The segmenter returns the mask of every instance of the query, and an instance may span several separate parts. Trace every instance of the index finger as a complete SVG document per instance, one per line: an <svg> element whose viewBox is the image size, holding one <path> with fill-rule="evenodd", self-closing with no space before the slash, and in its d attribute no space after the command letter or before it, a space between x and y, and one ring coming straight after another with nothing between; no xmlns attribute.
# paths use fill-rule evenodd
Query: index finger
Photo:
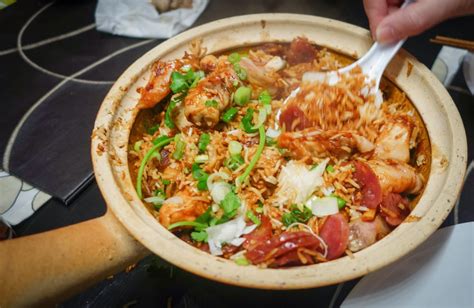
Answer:
<svg viewBox="0 0 474 308"><path fill-rule="evenodd" d="M373 36L375 35L375 31L378 25L388 13L388 5L386 0L364 0L363 2L365 11L368 18L369 22L370 29Z"/></svg>

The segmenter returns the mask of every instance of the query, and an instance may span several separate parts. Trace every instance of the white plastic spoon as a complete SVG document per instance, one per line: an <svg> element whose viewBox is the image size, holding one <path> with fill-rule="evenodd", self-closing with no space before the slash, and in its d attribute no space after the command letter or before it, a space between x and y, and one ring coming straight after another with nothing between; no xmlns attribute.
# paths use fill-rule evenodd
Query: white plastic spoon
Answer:
<svg viewBox="0 0 474 308"><path fill-rule="evenodd" d="M376 42L363 57L350 65L336 71L324 72L307 72L303 75L302 82L326 82L330 85L334 85L340 80L340 76L348 73L357 66L361 68L363 73L366 75L365 83L367 86L366 94L376 95L376 102L382 100L381 95L378 91L380 81L386 67L393 57L398 51L405 41L407 39L404 39L397 42L389 44L383 44ZM296 95L300 91L299 87L290 94L285 103ZM406 0L401 7L402 9L415 0ZM280 113L279 111L276 118L279 118Z"/></svg>

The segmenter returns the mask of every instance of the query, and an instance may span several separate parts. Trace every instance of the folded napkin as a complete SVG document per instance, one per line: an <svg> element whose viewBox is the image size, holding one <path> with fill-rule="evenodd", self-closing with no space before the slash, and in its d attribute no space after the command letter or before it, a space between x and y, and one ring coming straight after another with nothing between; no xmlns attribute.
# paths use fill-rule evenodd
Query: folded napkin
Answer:
<svg viewBox="0 0 474 308"><path fill-rule="evenodd" d="M204 10L209 0L192 0L192 8L180 8L162 13L161 14L149 0L99 0L95 14L96 24L97 30L118 35L141 38L169 38L186 29L192 25Z"/></svg>
<svg viewBox="0 0 474 308"><path fill-rule="evenodd" d="M8 225L14 225L18 224L29 217L47 201L51 198L51 196L28 184L0 169L0 221L2 221Z"/></svg>

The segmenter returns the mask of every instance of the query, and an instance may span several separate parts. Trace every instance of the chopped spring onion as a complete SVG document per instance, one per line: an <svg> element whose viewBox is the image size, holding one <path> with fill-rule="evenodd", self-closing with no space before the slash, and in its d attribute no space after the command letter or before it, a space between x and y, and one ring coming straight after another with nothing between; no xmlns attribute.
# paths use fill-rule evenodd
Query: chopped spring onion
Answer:
<svg viewBox="0 0 474 308"><path fill-rule="evenodd" d="M239 78L239 79L244 80L248 79L247 78L247 74L246 70L241 67L239 63L235 63L234 66L234 70Z"/></svg>
<svg viewBox="0 0 474 308"><path fill-rule="evenodd" d="M198 148L200 152L204 152L205 151L207 147L210 142L210 135L207 133L202 133L198 142Z"/></svg>
<svg viewBox="0 0 474 308"><path fill-rule="evenodd" d="M218 106L218 102L216 100L212 99L213 100L208 100L205 102L205 106L210 107L217 108Z"/></svg>
<svg viewBox="0 0 474 308"><path fill-rule="evenodd" d="M151 158L153 154L156 151L160 148L170 143L172 139L173 138L169 138L167 139L162 141L154 145L145 155L142 161L141 162L138 172L136 186L137 193L140 199L144 198L143 197L142 192L142 179L144 170L146 165Z"/></svg>
<svg viewBox="0 0 474 308"><path fill-rule="evenodd" d="M234 96L234 102L239 105L245 105L250 100L251 94L251 90L249 87L241 86L235 91Z"/></svg>
<svg viewBox="0 0 474 308"><path fill-rule="evenodd" d="M221 118L225 123L228 123L234 119L238 112L238 109L234 107L231 107L225 112Z"/></svg>
<svg viewBox="0 0 474 308"><path fill-rule="evenodd" d="M233 64L234 64L238 63L241 59L241 58L240 54L239 54L235 52L233 53L231 53L228 57L228 61L232 63Z"/></svg>
<svg viewBox="0 0 474 308"><path fill-rule="evenodd" d="M143 142L143 140L140 140L136 142L135 143L133 147L133 148L135 152L139 152L142 144Z"/></svg>
<svg viewBox="0 0 474 308"><path fill-rule="evenodd" d="M312 216L312 211L308 207L302 206L301 208L296 205L293 205L290 212L284 213L282 216L282 221L286 227L294 223L306 223Z"/></svg>
<svg viewBox="0 0 474 308"><path fill-rule="evenodd" d="M323 217L335 214L337 214L339 211L337 198L333 197L326 197L320 198L313 196L307 201L305 205L310 208L312 209L312 212L315 216L319 217Z"/></svg>
<svg viewBox="0 0 474 308"><path fill-rule="evenodd" d="M224 165L228 168L233 171L237 170L241 165L245 163L244 158L239 154L237 155L233 155L225 160L224 163Z"/></svg>
<svg viewBox="0 0 474 308"><path fill-rule="evenodd" d="M253 223L257 225L257 226L261 224L261 223L260 219L251 211L249 209L246 213L247 218L249 218Z"/></svg>
<svg viewBox="0 0 474 308"><path fill-rule="evenodd" d="M186 144L182 138L181 134L178 134L174 136L175 147L175 151L173 153L173 158L177 160L180 160L183 156L185 151L186 145Z"/></svg>
<svg viewBox="0 0 474 308"><path fill-rule="evenodd" d="M154 135L157 130L158 132L159 126L160 125L156 125L152 126L147 129L147 133L150 135Z"/></svg>
<svg viewBox="0 0 474 308"><path fill-rule="evenodd" d="M191 226L197 228L205 229L208 226L205 224L193 221L181 221L172 224L168 226L168 230L171 230L178 227L187 226Z"/></svg>
<svg viewBox="0 0 474 308"><path fill-rule="evenodd" d="M333 194L333 195L330 196L333 197L337 199L338 208L341 210L342 209L343 209L346 204L346 200L345 200L342 198L338 196Z"/></svg>
<svg viewBox="0 0 474 308"><path fill-rule="evenodd" d="M177 106L177 104L181 102L185 95L183 93L182 95L176 96L171 98L170 103L169 103L165 113L165 117L164 122L167 127L173 129L171 128L175 128L175 125L172 118L172 113L173 109Z"/></svg>
<svg viewBox="0 0 474 308"><path fill-rule="evenodd" d="M328 165L326 168L326 171L330 173L333 173L335 170L333 166L332 165Z"/></svg>
<svg viewBox="0 0 474 308"><path fill-rule="evenodd" d="M191 238L196 241L199 242L206 242L208 237L208 235L206 231L204 230L200 231L197 231L191 232Z"/></svg>
<svg viewBox="0 0 474 308"><path fill-rule="evenodd" d="M259 144L256 152L243 174L236 179L236 185L239 186L246 181L252 170L254 168L258 161L264 149L265 145L265 130L263 126L260 126L258 130L259 132Z"/></svg>
<svg viewBox="0 0 474 308"><path fill-rule="evenodd" d="M257 124L251 128L256 129L257 129L262 126L265 122L267 117L267 112L265 108L261 108L259 111L258 117L257 120Z"/></svg>
<svg viewBox="0 0 474 308"><path fill-rule="evenodd" d="M204 72L202 71L197 71L195 74L193 82L190 84L189 88L194 88L196 86L200 79L204 78L205 76Z"/></svg>
<svg viewBox="0 0 474 308"><path fill-rule="evenodd" d="M245 115L244 116L241 121L241 123L243 130L247 133L254 133L258 130L254 128L252 124L254 109L250 108L248 108Z"/></svg>
<svg viewBox="0 0 474 308"><path fill-rule="evenodd" d="M260 102L264 105L270 104L272 100L272 98L268 92L269 91L265 91L267 90L261 92L258 98L259 102Z"/></svg>
<svg viewBox="0 0 474 308"><path fill-rule="evenodd" d="M162 135L158 137L151 142L155 145L167 139L171 137L169 137L165 135Z"/></svg>
<svg viewBox="0 0 474 308"><path fill-rule="evenodd" d="M243 266L246 266L250 264L250 263L243 255L242 257L237 258L233 261L238 265Z"/></svg>
<svg viewBox="0 0 474 308"><path fill-rule="evenodd" d="M242 143L240 143L236 141L230 141L228 146L229 152L232 155L239 155L241 152L243 148L241 144Z"/></svg>
<svg viewBox="0 0 474 308"><path fill-rule="evenodd" d="M192 177L198 181L197 186L198 190L203 191L208 189L207 182L209 175L204 171L201 168L198 163L194 163L192 166Z"/></svg>
<svg viewBox="0 0 474 308"><path fill-rule="evenodd" d="M194 162L199 164L207 162L209 160L209 156L206 154L200 154L202 155L197 155L194 160Z"/></svg>
<svg viewBox="0 0 474 308"><path fill-rule="evenodd" d="M266 132L266 136L270 137L271 138L278 138L281 133L281 131L276 129L270 128L268 128Z"/></svg>
<svg viewBox="0 0 474 308"><path fill-rule="evenodd" d="M153 197L144 198L144 201L151 203L156 206L158 205L162 205L164 201L165 200L163 196L151 196Z"/></svg>
<svg viewBox="0 0 474 308"><path fill-rule="evenodd" d="M171 184L171 181L167 179L163 179L162 182L163 185L167 185Z"/></svg>

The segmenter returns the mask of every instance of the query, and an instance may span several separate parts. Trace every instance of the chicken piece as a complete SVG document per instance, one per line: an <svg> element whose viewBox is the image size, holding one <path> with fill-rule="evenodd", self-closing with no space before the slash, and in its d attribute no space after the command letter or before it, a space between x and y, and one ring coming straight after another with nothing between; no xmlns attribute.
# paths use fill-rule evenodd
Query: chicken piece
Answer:
<svg viewBox="0 0 474 308"><path fill-rule="evenodd" d="M184 101L184 111L187 119L197 126L205 128L212 128L219 122L221 112L225 110L230 104L231 94L239 83L239 79L230 63L226 61L219 61L215 70L206 77L199 81L198 85L194 88L190 89ZM211 103L205 104L209 101Z"/></svg>
<svg viewBox="0 0 474 308"><path fill-rule="evenodd" d="M413 128L413 123L404 116L400 116L384 125L380 134L376 141L376 147L374 153L373 158L385 160L390 159L404 162L408 162L410 158L410 141Z"/></svg>
<svg viewBox="0 0 474 308"><path fill-rule="evenodd" d="M172 113L173 119L175 124L178 129L182 132L187 128L194 126L194 124L190 122L187 118L185 114L185 110L184 105L183 103L179 103L174 109Z"/></svg>
<svg viewBox="0 0 474 308"><path fill-rule="evenodd" d="M301 159L307 157L315 157L324 158L330 156L334 156L340 158L346 158L356 151L363 153L373 150L374 146L371 142L362 136L348 131L333 131L335 130L324 131L313 128L309 128L301 131L293 132L286 132L281 134L278 139L278 144L280 147L288 149L291 157L295 159Z"/></svg>
<svg viewBox="0 0 474 308"><path fill-rule="evenodd" d="M159 212L159 220L162 225L166 228L170 225L176 222L183 221L193 221L207 210L209 204L203 201L196 200L185 191L180 191L174 196L166 200L165 201Z"/></svg>
<svg viewBox="0 0 474 308"><path fill-rule="evenodd" d="M154 107L158 103L171 93L170 89L171 75L173 71L178 70L182 66L182 62L178 60L165 62L158 60L152 65L150 78L146 86L138 89L138 90L141 95L138 105L137 105L139 109L145 109Z"/></svg>
<svg viewBox="0 0 474 308"><path fill-rule="evenodd" d="M278 60L272 60L265 63L257 64L249 58L245 57L239 61L240 66L246 71L248 80L251 84L256 86L267 90L273 97L279 93L281 87L275 82L281 78L276 69L285 65ZM267 67L266 63L270 63Z"/></svg>
<svg viewBox="0 0 474 308"><path fill-rule="evenodd" d="M371 160L366 162L376 175L379 181L383 194L385 195L389 193L406 193L415 194L421 191L423 187L423 178L413 167L405 163L393 161L387 161Z"/></svg>
<svg viewBox="0 0 474 308"><path fill-rule="evenodd" d="M371 245L385 236L392 230L390 228L387 224L378 214L373 221L364 221L360 219L355 220L349 223L349 240L348 247L352 252L356 252L361 250Z"/></svg>

